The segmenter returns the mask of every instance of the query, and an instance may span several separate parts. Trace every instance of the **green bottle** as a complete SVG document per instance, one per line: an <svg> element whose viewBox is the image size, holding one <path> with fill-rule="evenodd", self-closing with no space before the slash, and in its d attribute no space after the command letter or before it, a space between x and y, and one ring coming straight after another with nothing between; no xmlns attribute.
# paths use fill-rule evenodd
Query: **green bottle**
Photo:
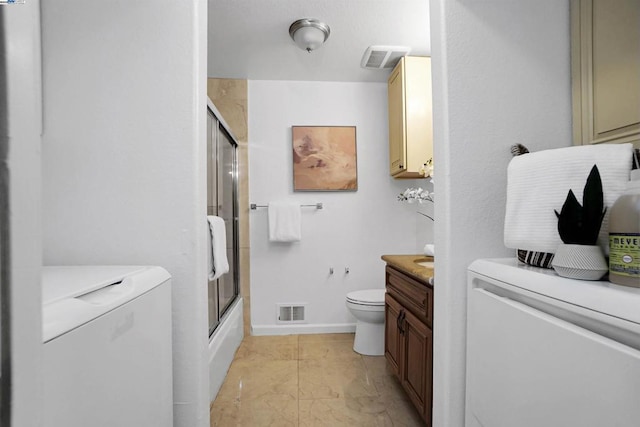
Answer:
<svg viewBox="0 0 640 427"><path fill-rule="evenodd" d="M611 208L609 220L609 281L616 284L636 287L640 287L640 170L631 170L631 178L624 193L619 197Z"/></svg>

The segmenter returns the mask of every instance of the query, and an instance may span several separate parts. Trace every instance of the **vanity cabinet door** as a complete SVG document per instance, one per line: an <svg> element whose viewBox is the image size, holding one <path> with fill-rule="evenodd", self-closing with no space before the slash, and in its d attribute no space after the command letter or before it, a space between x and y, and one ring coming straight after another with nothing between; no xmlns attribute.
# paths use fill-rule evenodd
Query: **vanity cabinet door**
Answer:
<svg viewBox="0 0 640 427"><path fill-rule="evenodd" d="M393 372L396 376L400 376L401 368L399 364L402 360L402 345L399 324L400 321L404 312L400 304L392 297L388 294L386 294L385 299L385 356Z"/></svg>
<svg viewBox="0 0 640 427"><path fill-rule="evenodd" d="M431 376L432 368L432 331L420 320L409 312L406 312L403 317L401 329L403 340L401 382L408 395L415 405L422 413L425 420L431 420L431 388L432 380Z"/></svg>

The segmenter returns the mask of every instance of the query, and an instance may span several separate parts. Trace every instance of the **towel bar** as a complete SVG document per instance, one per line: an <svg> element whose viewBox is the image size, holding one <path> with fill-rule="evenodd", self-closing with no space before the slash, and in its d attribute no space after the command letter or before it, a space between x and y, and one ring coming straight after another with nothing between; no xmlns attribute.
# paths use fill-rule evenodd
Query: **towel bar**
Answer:
<svg viewBox="0 0 640 427"><path fill-rule="evenodd" d="M317 209L323 209L323 203L317 203L313 204L305 204L299 205L302 207L314 207ZM266 208L269 206L265 205L250 204L250 208L251 210L255 210L258 208Z"/></svg>

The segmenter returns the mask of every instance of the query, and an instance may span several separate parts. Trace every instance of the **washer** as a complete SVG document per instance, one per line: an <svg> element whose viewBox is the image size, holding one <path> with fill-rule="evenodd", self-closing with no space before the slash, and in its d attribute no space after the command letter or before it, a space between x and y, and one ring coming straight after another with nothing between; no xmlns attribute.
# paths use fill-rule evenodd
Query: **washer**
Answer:
<svg viewBox="0 0 640 427"><path fill-rule="evenodd" d="M171 320L171 284L169 272L159 267L133 266L53 266L43 268L42 283L43 310L44 426L49 427L127 427L164 426L169 427L173 424Z"/></svg>
<svg viewBox="0 0 640 427"><path fill-rule="evenodd" d="M598 427L605 426L636 427L640 418L640 310L640 289L619 286L606 281L583 281L560 277L552 270L520 265L515 258L474 261L469 268L467 343L466 426L471 427Z"/></svg>

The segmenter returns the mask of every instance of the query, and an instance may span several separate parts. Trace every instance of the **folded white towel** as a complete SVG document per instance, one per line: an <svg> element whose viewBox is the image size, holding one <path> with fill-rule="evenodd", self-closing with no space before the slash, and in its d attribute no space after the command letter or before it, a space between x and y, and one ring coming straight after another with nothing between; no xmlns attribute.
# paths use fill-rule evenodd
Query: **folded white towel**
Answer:
<svg viewBox="0 0 640 427"><path fill-rule="evenodd" d="M570 188L582 205L582 197L586 180L593 165L597 165L602 180L604 201L607 211L601 227L598 243L608 254L608 227L609 211L614 202L623 192L630 173L633 149L632 144L603 144L592 146L576 146L525 154L513 158L508 167L508 176L506 210L504 232L504 243L508 248L553 253L561 242L557 229L557 218L553 210L560 211Z"/></svg>
<svg viewBox="0 0 640 427"><path fill-rule="evenodd" d="M210 281L218 279L221 276L229 271L229 266L227 256L226 233L226 229L224 221L221 217L215 216L207 216L208 223L210 247L209 266L209 272L208 276Z"/></svg>
<svg viewBox="0 0 640 427"><path fill-rule="evenodd" d="M299 203L283 202L273 202L268 204L269 240L273 242L292 242L301 240L301 209Z"/></svg>

